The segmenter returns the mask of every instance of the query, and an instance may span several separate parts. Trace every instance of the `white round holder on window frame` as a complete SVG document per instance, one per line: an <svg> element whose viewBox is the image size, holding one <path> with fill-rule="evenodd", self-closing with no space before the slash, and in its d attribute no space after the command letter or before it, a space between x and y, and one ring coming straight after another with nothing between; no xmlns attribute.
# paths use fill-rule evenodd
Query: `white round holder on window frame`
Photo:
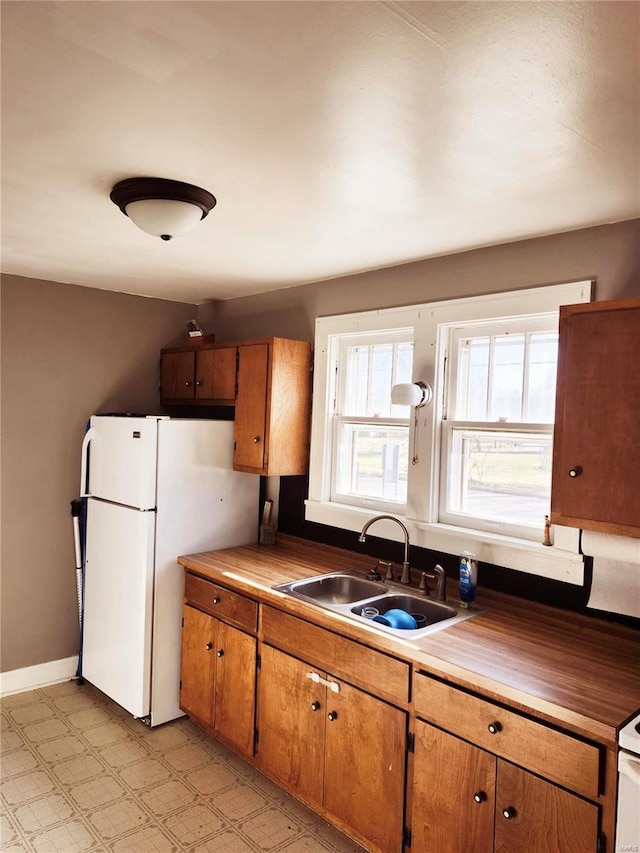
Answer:
<svg viewBox="0 0 640 853"><path fill-rule="evenodd" d="M412 464L414 465L418 462L417 445L418 409L425 405L429 404L433 398L433 390L430 385L422 381L418 381L413 383L403 383L394 385L391 390L391 400L393 405L408 405L414 407L414 423Z"/></svg>

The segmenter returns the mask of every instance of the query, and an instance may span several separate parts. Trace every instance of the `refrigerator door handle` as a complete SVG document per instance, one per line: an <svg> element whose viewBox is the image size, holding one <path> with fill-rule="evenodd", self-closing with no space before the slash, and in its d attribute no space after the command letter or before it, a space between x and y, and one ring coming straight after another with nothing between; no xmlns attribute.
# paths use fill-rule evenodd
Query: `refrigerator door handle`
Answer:
<svg viewBox="0 0 640 853"><path fill-rule="evenodd" d="M88 459L89 445L94 436L96 431L94 427L90 427L86 432L82 442L81 457L81 474L80 497L88 497L89 495L87 487Z"/></svg>

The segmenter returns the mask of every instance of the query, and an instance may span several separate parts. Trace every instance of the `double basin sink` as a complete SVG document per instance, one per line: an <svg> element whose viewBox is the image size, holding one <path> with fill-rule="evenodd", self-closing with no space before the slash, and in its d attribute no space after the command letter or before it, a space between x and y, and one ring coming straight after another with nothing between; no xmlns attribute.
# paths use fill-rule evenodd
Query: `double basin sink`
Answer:
<svg viewBox="0 0 640 853"><path fill-rule="evenodd" d="M424 595L390 583L369 579L350 571L330 573L306 579L275 585L273 589L328 610L338 613L381 632L409 640L414 640L465 620L477 614L477 610L463 608L456 602L440 602L431 600ZM413 629L394 628L361 615L364 608L374 608L382 615L389 610L398 609L425 617L424 625Z"/></svg>

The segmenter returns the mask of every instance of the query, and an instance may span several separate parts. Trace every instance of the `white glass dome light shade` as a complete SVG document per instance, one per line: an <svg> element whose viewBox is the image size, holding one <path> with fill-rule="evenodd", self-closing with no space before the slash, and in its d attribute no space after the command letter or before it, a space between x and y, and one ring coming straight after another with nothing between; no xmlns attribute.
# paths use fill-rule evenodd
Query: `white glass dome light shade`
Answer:
<svg viewBox="0 0 640 853"><path fill-rule="evenodd" d="M127 216L142 230L154 236L167 240L184 234L194 229L203 217L203 212L199 207L189 202L160 199L148 199L146 200L134 201L126 205L125 211Z"/></svg>
<svg viewBox="0 0 640 853"><path fill-rule="evenodd" d="M124 179L113 186L109 199L142 230L166 241L192 230L201 219L205 218L217 202L215 197L209 192L197 186L170 179L145 177Z"/></svg>
<svg viewBox="0 0 640 853"><path fill-rule="evenodd" d="M431 402L433 395L433 391L430 385L421 381L413 383L402 383L394 385L391 390L391 400L393 405L407 405L416 407L420 407Z"/></svg>

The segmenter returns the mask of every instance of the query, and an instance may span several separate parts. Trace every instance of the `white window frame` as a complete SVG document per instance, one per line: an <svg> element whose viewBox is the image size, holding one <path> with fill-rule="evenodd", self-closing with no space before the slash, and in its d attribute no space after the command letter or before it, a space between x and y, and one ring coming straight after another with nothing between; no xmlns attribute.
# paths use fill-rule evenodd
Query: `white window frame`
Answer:
<svg viewBox="0 0 640 853"><path fill-rule="evenodd" d="M407 525L413 545L453 554L473 550L481 561L575 584L583 583L583 560L579 553L577 529L554 527L552 547L542 545L542 527L539 543L488 531L478 531L438 521L440 461L445 392L445 369L449 329L462 324L548 314L559 310L560 305L591 301L592 281L581 281L567 284L538 287L523 290L331 317L321 317L316 320L313 409L312 420L309 497L306 502L305 515L307 520L358 532L369 518L378 512L367 505L353 506L331 500L333 414L338 341L341 336L375 333L386 330L412 327L414 331L413 380L429 382L435 390L432 404L418 410L418 430L410 418L410 447L416 449L417 461L409 467L408 501L405 514L393 512ZM391 522L380 522L375 535L400 541L399 528Z"/></svg>
<svg viewBox="0 0 640 853"><path fill-rule="evenodd" d="M537 530L528 525L519 525L514 522L492 520L479 516L475 517L462 512L447 508L447 499L452 487L448 477L453 468L451 457L454 432L458 430L491 433L500 433L505 437L510 431L517 434L546 435L551 441L553 436L553 420L547 423L538 423L527 421L493 421L486 419L472 421L457 417L458 381L460 373L458 360L461 340L467 337L487 337L508 334L518 335L558 330L557 311L534 317L527 316L519 319L449 325L440 327L446 339L447 372L441 430L439 501L438 520L442 523L471 529L497 532L510 537L537 541L539 530L543 528L544 520L542 515ZM525 374L522 391L526 401L526 374ZM490 401L490 392L488 388L487 395L487 409ZM525 365L529 355L525 351Z"/></svg>

